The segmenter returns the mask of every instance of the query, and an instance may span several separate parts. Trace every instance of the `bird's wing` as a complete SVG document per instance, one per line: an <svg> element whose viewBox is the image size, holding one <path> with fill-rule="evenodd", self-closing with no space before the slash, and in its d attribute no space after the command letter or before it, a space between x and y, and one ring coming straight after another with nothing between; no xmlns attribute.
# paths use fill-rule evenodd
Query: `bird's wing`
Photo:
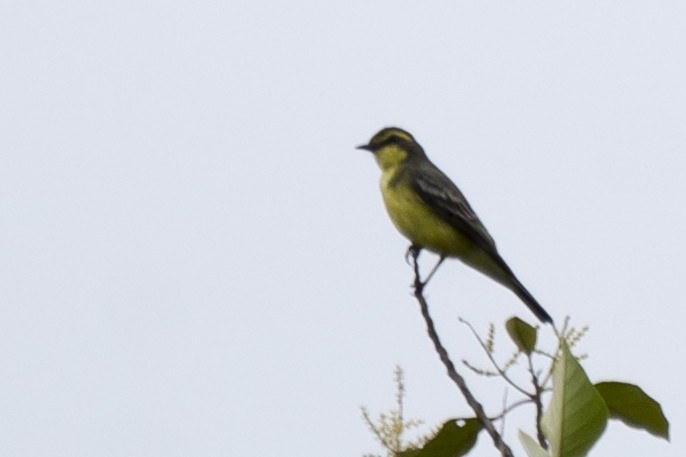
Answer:
<svg viewBox="0 0 686 457"><path fill-rule="evenodd" d="M433 165L429 167L424 167L411 177L412 187L423 202L454 227L468 236L478 245L487 251L497 255L495 243L462 193L448 177Z"/></svg>

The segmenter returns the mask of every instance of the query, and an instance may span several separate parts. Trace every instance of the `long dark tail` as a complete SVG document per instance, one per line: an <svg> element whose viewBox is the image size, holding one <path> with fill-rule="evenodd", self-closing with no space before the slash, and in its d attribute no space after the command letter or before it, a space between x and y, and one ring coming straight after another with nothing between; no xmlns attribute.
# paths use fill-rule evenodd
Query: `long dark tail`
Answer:
<svg viewBox="0 0 686 457"><path fill-rule="evenodd" d="M494 250L489 253L492 260L500 267L501 271L499 275L492 275L491 277L514 292L522 301L536 316L542 323L553 323L553 319L523 285L517 278L501 256Z"/></svg>
<svg viewBox="0 0 686 457"><path fill-rule="evenodd" d="M521 283L516 277L512 276L512 285L511 289L527 306L536 316L542 323L553 323L553 319Z"/></svg>

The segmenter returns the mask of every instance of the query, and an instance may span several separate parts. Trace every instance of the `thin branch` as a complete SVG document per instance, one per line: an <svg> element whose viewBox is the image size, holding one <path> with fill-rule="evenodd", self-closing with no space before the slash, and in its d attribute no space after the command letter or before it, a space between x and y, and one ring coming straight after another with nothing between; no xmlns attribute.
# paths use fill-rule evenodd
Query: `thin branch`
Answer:
<svg viewBox="0 0 686 457"><path fill-rule="evenodd" d="M493 441L495 446L501 453L502 457L514 457L511 450L486 414L482 406L476 399L468 388L465 381L457 371L446 350L440 341L428 309L428 305L423 295L423 288L427 284L421 281L420 276L418 262L419 249L411 249L407 251L412 257L415 276L414 285L414 295L419 303L422 315L426 323L428 335L433 343L436 351L445 367L450 378L456 385L475 414L480 423L489 434Z"/></svg>
<svg viewBox="0 0 686 457"><path fill-rule="evenodd" d="M543 434L541 426L541 422L543 414L542 398L542 394L544 390L543 386L539 382L538 376L534 369L531 355L527 353L528 369L531 376L533 387L534 385L535 394L532 399L535 405L536 411L536 422L537 438L540 444L543 449L548 449L548 445Z"/></svg>
<svg viewBox="0 0 686 457"><path fill-rule="evenodd" d="M397 408L396 425L398 428L395 445L395 449L400 450L402 449L402 433L405 424L404 417L404 404L405 388L402 369L398 366L396 366L394 379L396 383L396 404Z"/></svg>
<svg viewBox="0 0 686 457"><path fill-rule="evenodd" d="M542 355L551 359L550 367L543 380L543 381L539 383L543 386L547 386L552 378L554 366L555 366L557 356L562 349L562 343L563 337L567 331L569 324L570 319L568 315L564 320L562 329L558 329L557 327L553 325L553 330L556 336L558 342L557 347L553 355L542 352L536 351L539 355Z"/></svg>
<svg viewBox="0 0 686 457"><path fill-rule="evenodd" d="M491 417L490 420L494 422L500 420L504 420L505 416L510 412L515 409L521 406L526 404L533 403L533 399L525 398L513 403L502 410L502 412L496 416Z"/></svg>
<svg viewBox="0 0 686 457"><path fill-rule="evenodd" d="M463 365L470 369L473 372L481 376L488 377L495 377L499 376L499 373L485 370L472 365L466 359L462 359L461 361Z"/></svg>
<svg viewBox="0 0 686 457"><path fill-rule="evenodd" d="M519 386L507 376L507 374L501 368L495 360L490 351L488 351L485 344L474 328L470 323L463 319L459 317L459 321L467 326L471 330L475 337L486 353L493 366L494 366L498 373L505 381L522 394L532 399L532 394Z"/></svg>
<svg viewBox="0 0 686 457"><path fill-rule="evenodd" d="M504 412L507 408L507 397L508 391L505 387L503 396L502 405L503 410ZM506 415L505 417L503 414L501 423L500 432L501 436L505 436Z"/></svg>

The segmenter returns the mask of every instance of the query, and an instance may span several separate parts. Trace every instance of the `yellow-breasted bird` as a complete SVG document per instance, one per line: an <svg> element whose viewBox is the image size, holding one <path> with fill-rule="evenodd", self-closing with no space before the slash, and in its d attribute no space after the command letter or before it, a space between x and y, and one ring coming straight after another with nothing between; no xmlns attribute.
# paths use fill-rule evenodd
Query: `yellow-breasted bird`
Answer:
<svg viewBox="0 0 686 457"><path fill-rule="evenodd" d="M382 172L380 188L387 211L396 228L411 242L411 248L417 252L425 248L441 256L437 266L447 257L455 257L506 287L516 294L542 322L552 322L552 318L519 281L498 252L494 241L456 185L429 160L422 147L411 134L401 128L389 127L381 130L370 139L369 143L357 147L372 152Z"/></svg>

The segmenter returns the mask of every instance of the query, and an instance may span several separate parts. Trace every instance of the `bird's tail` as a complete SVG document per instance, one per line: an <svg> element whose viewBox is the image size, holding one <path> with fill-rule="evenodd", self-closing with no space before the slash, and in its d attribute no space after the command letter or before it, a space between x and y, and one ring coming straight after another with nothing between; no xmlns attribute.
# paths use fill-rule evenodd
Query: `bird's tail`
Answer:
<svg viewBox="0 0 686 457"><path fill-rule="evenodd" d="M542 323L553 323L553 319L520 282L514 276L512 279L512 285L511 289L527 306L536 316Z"/></svg>

